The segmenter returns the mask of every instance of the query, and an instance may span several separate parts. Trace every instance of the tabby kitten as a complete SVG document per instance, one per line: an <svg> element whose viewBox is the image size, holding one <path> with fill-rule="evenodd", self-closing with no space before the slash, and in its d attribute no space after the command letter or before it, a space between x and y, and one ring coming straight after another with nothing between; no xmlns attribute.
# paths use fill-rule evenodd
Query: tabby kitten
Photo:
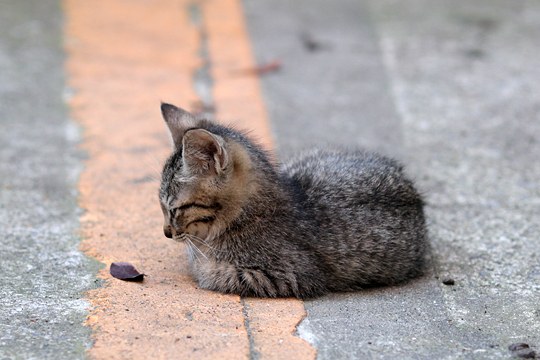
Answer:
<svg viewBox="0 0 540 360"><path fill-rule="evenodd" d="M393 160L375 154L359 151L314 150L278 168L269 160L269 155L239 131L205 120L196 118L186 111L169 104L161 104L162 113L172 135L175 149L164 165L159 196L165 220L164 236L186 243L191 271L201 288L246 296L311 298L330 292L356 290L371 286L395 284L417 276L421 273L427 242L422 200L410 180L406 178L400 165Z"/></svg>

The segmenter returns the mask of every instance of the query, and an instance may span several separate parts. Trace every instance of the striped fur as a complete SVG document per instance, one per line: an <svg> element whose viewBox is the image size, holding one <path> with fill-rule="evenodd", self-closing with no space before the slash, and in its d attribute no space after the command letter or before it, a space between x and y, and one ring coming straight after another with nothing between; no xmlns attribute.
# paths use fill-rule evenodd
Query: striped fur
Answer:
<svg viewBox="0 0 540 360"><path fill-rule="evenodd" d="M334 291L351 291L367 287L400 283L421 274L427 243L422 199L398 162L375 154L362 151L313 150L278 167L264 151L240 131L205 120L200 120L173 105L163 104L162 111L176 147L164 166L159 196L165 220L164 235L186 243L192 274L202 288L245 296L310 298Z"/></svg>

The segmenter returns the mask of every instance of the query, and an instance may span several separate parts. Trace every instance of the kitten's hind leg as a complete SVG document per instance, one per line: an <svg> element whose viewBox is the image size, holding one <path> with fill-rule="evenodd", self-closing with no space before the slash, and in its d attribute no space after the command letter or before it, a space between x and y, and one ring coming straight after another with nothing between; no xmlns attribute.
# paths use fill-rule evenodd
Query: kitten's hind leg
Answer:
<svg viewBox="0 0 540 360"><path fill-rule="evenodd" d="M258 269L252 269L237 267L231 264L223 263L208 262L203 264L198 265L194 272L195 277L196 277L201 288L228 293L238 294L242 296L269 297L277 297L290 295L288 291L283 294L284 286L278 282L271 276L263 271Z"/></svg>

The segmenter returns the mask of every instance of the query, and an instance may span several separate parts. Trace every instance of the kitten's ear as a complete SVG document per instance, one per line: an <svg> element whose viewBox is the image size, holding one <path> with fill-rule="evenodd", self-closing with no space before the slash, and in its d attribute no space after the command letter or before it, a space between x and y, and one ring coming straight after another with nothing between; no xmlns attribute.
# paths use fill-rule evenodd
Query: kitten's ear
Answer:
<svg viewBox="0 0 540 360"><path fill-rule="evenodd" d="M211 171L217 174L222 173L229 163L229 156L225 147L225 142L223 138L208 131L201 129L194 129L186 132L183 138L183 161L189 170L198 173L203 173Z"/></svg>
<svg viewBox="0 0 540 360"><path fill-rule="evenodd" d="M197 121L193 115L186 111L173 105L165 103L161 103L161 111L164 119L171 133L174 144L177 149L182 145L182 139L186 131L191 128L196 127Z"/></svg>

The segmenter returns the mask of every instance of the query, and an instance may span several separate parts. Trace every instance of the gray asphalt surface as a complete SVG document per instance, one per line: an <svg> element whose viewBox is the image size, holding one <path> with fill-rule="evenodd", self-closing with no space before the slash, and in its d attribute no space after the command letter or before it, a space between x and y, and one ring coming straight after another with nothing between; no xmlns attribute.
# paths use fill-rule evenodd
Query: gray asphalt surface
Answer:
<svg viewBox="0 0 540 360"><path fill-rule="evenodd" d="M428 201L427 213L433 249L431 270L425 277L403 286L356 293L333 295L305 303L309 316L298 328L299 335L315 345L320 359L408 358L421 359L495 359L512 357L507 348L511 343L524 342L540 351L540 162L540 40L540 4L534 1L488 0L465 1L421 0L326 1L245 0L246 13L257 60L262 63L275 58L283 62L283 71L263 77L263 90L281 155L288 156L303 148L321 144L360 145L398 157L405 162ZM442 285L443 278L454 278L455 286Z"/></svg>
<svg viewBox="0 0 540 360"><path fill-rule="evenodd" d="M371 148L398 156L402 151L402 138L401 123L394 107L375 32L364 4L354 0L330 2L322 0L284 1L259 0L244 2L250 33L257 59L261 64L277 59L284 64L279 73L264 77L262 82L267 108L277 136L278 151L285 156L296 153L309 147L339 144Z"/></svg>
<svg viewBox="0 0 540 360"><path fill-rule="evenodd" d="M320 359L408 358L421 359L510 359L509 344L524 341L540 352L540 216L540 81L540 3L532 0L408 0L334 0L244 0L244 5L256 56L261 63L278 58L283 64L282 71L263 76L263 89L281 156L289 156L303 148L328 144L368 147L403 160L428 200L427 212L433 249L432 265L427 276L402 286L347 294L336 294L305 303L309 317L298 327L298 334L316 346ZM63 98L67 94L63 72L62 19L58 0L0 1L0 358L79 359L90 344L89 329L81 326L88 304L80 298L83 291L93 287L98 265L79 253L78 218L76 183L84 155L76 149L80 131L70 120ZM455 279L454 287L441 284L443 278Z"/></svg>
<svg viewBox="0 0 540 360"><path fill-rule="evenodd" d="M94 286L94 276L98 265L79 253L78 219L82 211L77 206L76 184L83 154L76 150L80 131L69 119L63 96L65 89L63 70L62 31L62 18L58 0L26 0L21 1L0 1L0 253L0 359L69 359L84 358L84 350L91 345L89 329L82 326L88 304L81 298L82 292Z"/></svg>

